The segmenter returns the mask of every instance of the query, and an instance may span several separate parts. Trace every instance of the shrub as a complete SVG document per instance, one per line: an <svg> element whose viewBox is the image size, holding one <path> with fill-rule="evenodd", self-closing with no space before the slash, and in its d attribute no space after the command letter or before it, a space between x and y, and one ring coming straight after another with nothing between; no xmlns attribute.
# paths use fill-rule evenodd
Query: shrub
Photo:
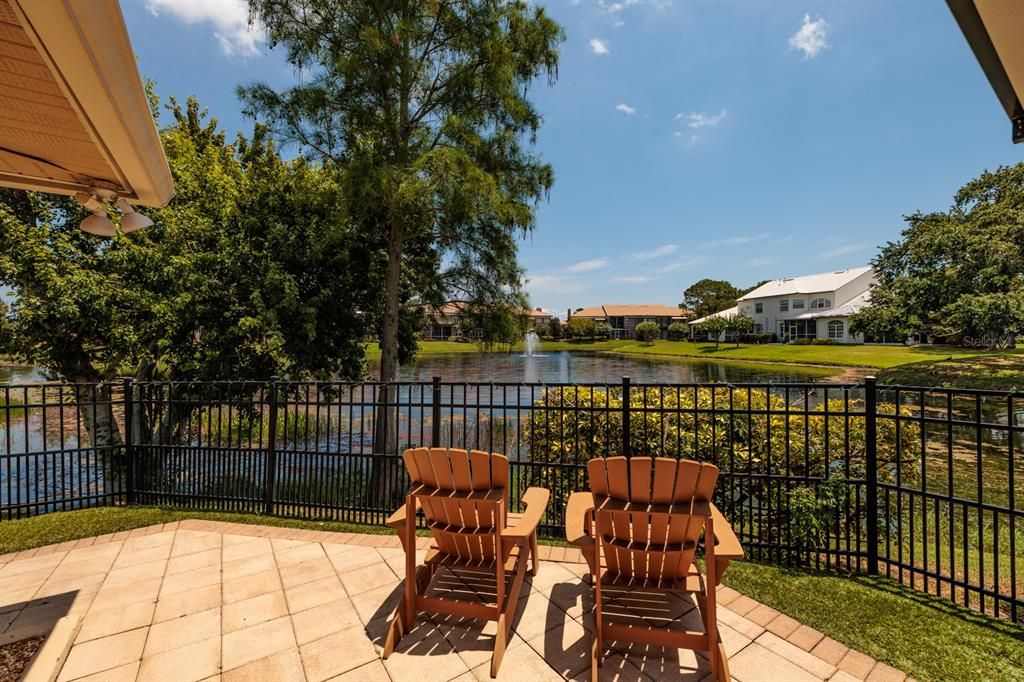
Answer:
<svg viewBox="0 0 1024 682"><path fill-rule="evenodd" d="M752 344L766 344L775 342L776 337L774 333L750 333L748 334L744 334L739 337L740 342Z"/></svg>
<svg viewBox="0 0 1024 682"><path fill-rule="evenodd" d="M651 343L660 336L660 326L656 323L649 320L645 320L637 325L635 330L636 338L640 341L646 343Z"/></svg>
<svg viewBox="0 0 1024 682"><path fill-rule="evenodd" d="M574 339L592 338L595 334L597 325L593 319L589 318L573 317L568 322L566 326L566 337Z"/></svg>
<svg viewBox="0 0 1024 682"><path fill-rule="evenodd" d="M833 339L823 338L815 338L811 340L812 345L837 345L837 341Z"/></svg>
<svg viewBox="0 0 1024 682"><path fill-rule="evenodd" d="M558 318L552 318L547 327L547 335L553 340L559 340L562 335L562 326Z"/></svg>
<svg viewBox="0 0 1024 682"><path fill-rule="evenodd" d="M812 345L812 339L806 338L798 338L791 341L795 345Z"/></svg>
<svg viewBox="0 0 1024 682"><path fill-rule="evenodd" d="M611 328L608 324L604 323L599 323L595 325L594 333L594 337L600 340L606 340L610 337L611 333Z"/></svg>
<svg viewBox="0 0 1024 682"><path fill-rule="evenodd" d="M688 337L689 333L689 327L685 324L677 322L670 324L667 330L669 338L673 340L680 340Z"/></svg>

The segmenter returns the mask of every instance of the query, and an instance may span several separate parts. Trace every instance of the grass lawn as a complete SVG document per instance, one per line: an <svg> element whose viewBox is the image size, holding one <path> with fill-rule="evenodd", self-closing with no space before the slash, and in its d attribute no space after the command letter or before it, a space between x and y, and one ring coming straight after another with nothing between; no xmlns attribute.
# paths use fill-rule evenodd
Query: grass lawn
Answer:
<svg viewBox="0 0 1024 682"><path fill-rule="evenodd" d="M902 588L885 579L862 577L851 578L805 570L787 569L750 562L732 562L723 579L726 584L821 631L836 640L901 669L920 680L987 679L1024 680L1024 629L961 609L945 601ZM390 533L390 529L349 523L305 521L250 514L206 512L141 506L126 508L102 508L50 514L21 520L0 522L0 553L189 518L345 532Z"/></svg>
<svg viewBox="0 0 1024 682"><path fill-rule="evenodd" d="M879 373L879 381L886 383L915 386L925 385L934 386L963 387L997 390L1024 390L1024 352L1006 352L1000 354L940 359L903 365L887 369Z"/></svg>
<svg viewBox="0 0 1024 682"><path fill-rule="evenodd" d="M430 354L445 354L475 352L479 350L477 344L466 342L438 341L419 341L417 355ZM381 350L378 342L368 343L365 347L365 356L367 360L374 361L379 361L381 357Z"/></svg>

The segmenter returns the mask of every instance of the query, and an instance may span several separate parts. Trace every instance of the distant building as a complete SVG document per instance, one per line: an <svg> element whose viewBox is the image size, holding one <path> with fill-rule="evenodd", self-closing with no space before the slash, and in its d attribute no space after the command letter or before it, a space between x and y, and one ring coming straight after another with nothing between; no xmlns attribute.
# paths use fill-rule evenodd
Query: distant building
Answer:
<svg viewBox="0 0 1024 682"><path fill-rule="evenodd" d="M863 336L851 334L849 329L850 317L870 305L870 288L876 282L872 267L866 266L825 273L773 280L740 297L736 306L690 322L691 330L710 317L730 317L740 313L755 320L754 333L774 333L779 341L784 342L797 339L828 339L837 343L863 343Z"/></svg>
<svg viewBox="0 0 1024 682"><path fill-rule="evenodd" d="M654 304L606 304L601 306L584 308L571 314L572 318L580 317L592 319L599 323L605 323L611 328L610 337L615 339L626 338L635 338L635 330L637 325L645 321L655 322L661 329L661 337L666 338L668 327L675 322L684 322L692 317L692 312L684 308Z"/></svg>
<svg viewBox="0 0 1024 682"><path fill-rule="evenodd" d="M479 338L480 334L479 330L466 330L461 326L465 311L469 304L462 301L450 301L437 308L428 311L426 324L421 338L428 340L439 340ZM534 329L539 325L549 324L554 315L539 308L523 310L523 315L527 317L527 329Z"/></svg>

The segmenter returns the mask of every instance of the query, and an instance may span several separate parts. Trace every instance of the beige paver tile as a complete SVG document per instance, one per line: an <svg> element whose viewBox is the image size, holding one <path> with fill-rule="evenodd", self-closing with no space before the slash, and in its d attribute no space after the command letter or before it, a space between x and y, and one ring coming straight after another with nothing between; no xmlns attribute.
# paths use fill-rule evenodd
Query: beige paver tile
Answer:
<svg viewBox="0 0 1024 682"><path fill-rule="evenodd" d="M278 569L273 554L268 552L256 554L224 562L222 568L223 576L225 581L233 581L248 576Z"/></svg>
<svg viewBox="0 0 1024 682"><path fill-rule="evenodd" d="M51 571L59 565L65 557L66 553L54 553L41 556L35 556L25 559L17 559L3 566L0 570L0 580L7 582L17 575L36 574Z"/></svg>
<svg viewBox="0 0 1024 682"><path fill-rule="evenodd" d="M140 661L133 661L133 662L108 670L84 677L79 678L74 682L135 682L140 665Z"/></svg>
<svg viewBox="0 0 1024 682"><path fill-rule="evenodd" d="M163 596L158 600L154 616L154 622L160 622L174 618L178 618L221 606L221 586L216 584Z"/></svg>
<svg viewBox="0 0 1024 682"><path fill-rule="evenodd" d="M272 547L269 540L262 538L256 538L237 536L224 536L224 545L222 549L222 561L226 564L230 562L246 558L265 555L273 555ZM233 537L241 541L235 542L228 542Z"/></svg>
<svg viewBox="0 0 1024 682"><path fill-rule="evenodd" d="M226 671L222 675L223 682L265 682L276 681L287 682L304 680L305 676L300 656L297 649L291 648L273 655L265 657L234 669ZM338 656L344 656L343 652L338 652Z"/></svg>
<svg viewBox="0 0 1024 682"><path fill-rule="evenodd" d="M719 608L717 611L719 623L727 625L742 635L751 639L758 637L761 633L765 631L763 627L756 624L726 608Z"/></svg>
<svg viewBox="0 0 1024 682"><path fill-rule="evenodd" d="M334 568L325 556L303 563L280 566L279 571L282 583L287 588L294 587L306 583L336 575Z"/></svg>
<svg viewBox="0 0 1024 682"><path fill-rule="evenodd" d="M156 578L163 578L166 566L166 560L157 560L124 568L110 570L103 584L104 587L126 587L136 583Z"/></svg>
<svg viewBox="0 0 1024 682"><path fill-rule="evenodd" d="M651 682L652 678L644 674L635 666L619 654L613 654L603 658L603 663L598 672L598 678L600 682ZM589 682L591 678L589 668L573 678L577 682Z"/></svg>
<svg viewBox="0 0 1024 682"><path fill-rule="evenodd" d="M229 604L224 605L222 615L222 632L226 634L288 615L287 607L283 591L279 590Z"/></svg>
<svg viewBox="0 0 1024 682"><path fill-rule="evenodd" d="M374 564L355 569L338 572L348 595L354 595L386 585L391 584L397 579L386 563L380 561Z"/></svg>
<svg viewBox="0 0 1024 682"><path fill-rule="evenodd" d="M130 551L123 551L118 554L114 562L113 567L118 569L165 559L169 558L171 545L167 544L137 549Z"/></svg>
<svg viewBox="0 0 1024 682"><path fill-rule="evenodd" d="M140 659L146 639L148 627L137 629L77 644L71 649L58 677L58 682L70 680L119 667Z"/></svg>
<svg viewBox="0 0 1024 682"><path fill-rule="evenodd" d="M175 557L200 552L221 547L221 535L216 533L182 530L176 532L170 556Z"/></svg>
<svg viewBox="0 0 1024 682"><path fill-rule="evenodd" d="M849 648L842 644L826 636L811 650L812 654L820 658L833 665L837 665L848 652Z"/></svg>
<svg viewBox="0 0 1024 682"><path fill-rule="evenodd" d="M833 676L829 678L828 682L860 682L860 680L846 672L841 670L837 670L837 671Z"/></svg>
<svg viewBox="0 0 1024 682"><path fill-rule="evenodd" d="M767 679L767 675L771 674L771 679L782 680L789 682L820 682L821 678L817 677L795 664L764 647L754 642L729 660L730 674L741 682L760 682Z"/></svg>
<svg viewBox="0 0 1024 682"><path fill-rule="evenodd" d="M750 644L753 640L740 633L727 625L719 623L718 628L720 638L725 647L727 656L731 657L740 651L746 646Z"/></svg>
<svg viewBox="0 0 1024 682"><path fill-rule="evenodd" d="M275 545L274 551L277 564L282 567L311 561L327 557L322 548L318 543L300 542L297 545L280 549ZM283 541L273 541L278 543Z"/></svg>
<svg viewBox="0 0 1024 682"><path fill-rule="evenodd" d="M823 639L824 635L819 631L806 625L801 624L796 630L787 637L788 641L806 651L810 651Z"/></svg>
<svg viewBox="0 0 1024 682"><path fill-rule="evenodd" d="M90 609L83 620L75 642L83 642L151 625L156 603L150 602L137 602L126 606L98 611Z"/></svg>
<svg viewBox="0 0 1024 682"><path fill-rule="evenodd" d="M221 611L219 607L157 623L151 626L143 656L145 658L176 648L207 639L219 639L221 634Z"/></svg>
<svg viewBox="0 0 1024 682"><path fill-rule="evenodd" d="M390 619L401 600L403 592L401 584L396 582L392 585L388 585L353 596L350 599L362 623L367 624L373 621L385 619Z"/></svg>
<svg viewBox="0 0 1024 682"><path fill-rule="evenodd" d="M221 560L221 552L220 548L213 548L207 550L185 555L172 557L167 564L166 576L171 576L176 574L185 573L203 568L220 566Z"/></svg>
<svg viewBox="0 0 1024 682"><path fill-rule="evenodd" d="M169 650L143 659L139 671L138 682L198 682L220 673L221 639L214 637Z"/></svg>
<svg viewBox="0 0 1024 682"><path fill-rule="evenodd" d="M300 654L307 679L311 682L320 682L378 659L376 650L361 626L355 626L301 646ZM425 671L424 659L419 659L421 673ZM337 656L339 651L346 652L344 656ZM429 666L435 665L434 659L430 659ZM459 661L458 656L451 656L454 660ZM427 679L421 675L420 680Z"/></svg>
<svg viewBox="0 0 1024 682"><path fill-rule="evenodd" d="M766 627L772 621L780 615L779 611L762 604L761 603L744 615L747 619L759 625Z"/></svg>
<svg viewBox="0 0 1024 682"><path fill-rule="evenodd" d="M469 671L468 667L435 625L424 618L420 618L410 632L405 634L390 657L383 664L394 682L424 682L436 680L449 680Z"/></svg>
<svg viewBox="0 0 1024 682"><path fill-rule="evenodd" d="M292 615L292 621L297 643L301 646L305 644L342 630L362 624L354 607L348 599L342 598Z"/></svg>
<svg viewBox="0 0 1024 682"><path fill-rule="evenodd" d="M905 682L907 675L899 670L882 662L878 662L865 679L869 682Z"/></svg>
<svg viewBox="0 0 1024 682"><path fill-rule="evenodd" d="M550 629L571 620L567 614L540 594L535 592L520 599L513 621L513 630L526 641L530 641Z"/></svg>
<svg viewBox="0 0 1024 682"><path fill-rule="evenodd" d="M271 592L277 591L281 589L280 579L277 570L274 569L223 582L223 602L228 604Z"/></svg>
<svg viewBox="0 0 1024 682"><path fill-rule="evenodd" d="M294 614L316 606L323 603L343 598L346 594L340 580L334 576L307 583L285 590L286 599L290 613Z"/></svg>
<svg viewBox="0 0 1024 682"><path fill-rule="evenodd" d="M589 667L592 642L592 636L577 620L567 619L528 641L528 645L536 652L542 656L549 666L564 677L569 678L573 677Z"/></svg>
<svg viewBox="0 0 1024 682"><path fill-rule="evenodd" d="M741 596L739 592L729 587L723 585L717 588L717 604L720 606L725 606Z"/></svg>
<svg viewBox="0 0 1024 682"><path fill-rule="evenodd" d="M337 676L330 679L328 682L392 682L382 662L378 660L366 664Z"/></svg>
<svg viewBox="0 0 1024 682"><path fill-rule="evenodd" d="M705 677L710 671L710 665L706 659L691 650L666 648L637 644L627 645L612 643L612 650L616 651L648 678L655 680L676 680L697 681Z"/></svg>
<svg viewBox="0 0 1024 682"><path fill-rule="evenodd" d="M755 643L768 649L816 676L822 679L827 679L836 671L836 667L788 642L770 632L766 632L756 639Z"/></svg>
<svg viewBox="0 0 1024 682"><path fill-rule="evenodd" d="M768 631L783 639L787 639L792 634L800 627L800 622L785 614L781 614L771 621L765 626Z"/></svg>
<svg viewBox="0 0 1024 682"><path fill-rule="evenodd" d="M732 601L729 605L729 609L738 615L748 617L749 612L761 605L760 603L742 594L740 597Z"/></svg>
<svg viewBox="0 0 1024 682"><path fill-rule="evenodd" d="M874 659L860 652L851 649L846 654L836 665L842 670L859 679L865 679L874 667L876 663Z"/></svg>
<svg viewBox="0 0 1024 682"><path fill-rule="evenodd" d="M290 618L282 617L226 634L222 637L223 647L223 671L228 671L260 659L296 647ZM339 649L334 652L336 656L345 649Z"/></svg>
<svg viewBox="0 0 1024 682"><path fill-rule="evenodd" d="M101 587L92 604L91 609L101 610L126 606L130 604L142 601L156 601L162 581L160 577L132 584L129 588L122 586Z"/></svg>
<svg viewBox="0 0 1024 682"><path fill-rule="evenodd" d="M530 680L532 682L557 682L563 679L544 659L541 655L530 646L524 645L509 647L506 651L496 679L502 681ZM474 680L485 682L490 680L490 657L486 661L470 670Z"/></svg>
<svg viewBox="0 0 1024 682"><path fill-rule="evenodd" d="M380 555L372 551L365 548L358 548L357 551L348 551L340 553L332 553L327 556L339 575L367 566L381 562Z"/></svg>
<svg viewBox="0 0 1024 682"><path fill-rule="evenodd" d="M220 584L222 580L222 574L219 566L210 566L165 577L161 586L160 595L161 597L196 588Z"/></svg>

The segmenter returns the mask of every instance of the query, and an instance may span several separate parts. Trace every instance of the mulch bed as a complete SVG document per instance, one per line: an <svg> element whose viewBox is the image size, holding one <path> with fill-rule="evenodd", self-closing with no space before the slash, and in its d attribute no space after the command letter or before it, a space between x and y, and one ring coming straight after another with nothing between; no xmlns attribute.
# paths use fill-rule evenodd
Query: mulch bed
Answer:
<svg viewBox="0 0 1024 682"><path fill-rule="evenodd" d="M13 682L19 680L24 673L32 659L43 644L45 637L40 636L26 639L0 646L0 680Z"/></svg>

